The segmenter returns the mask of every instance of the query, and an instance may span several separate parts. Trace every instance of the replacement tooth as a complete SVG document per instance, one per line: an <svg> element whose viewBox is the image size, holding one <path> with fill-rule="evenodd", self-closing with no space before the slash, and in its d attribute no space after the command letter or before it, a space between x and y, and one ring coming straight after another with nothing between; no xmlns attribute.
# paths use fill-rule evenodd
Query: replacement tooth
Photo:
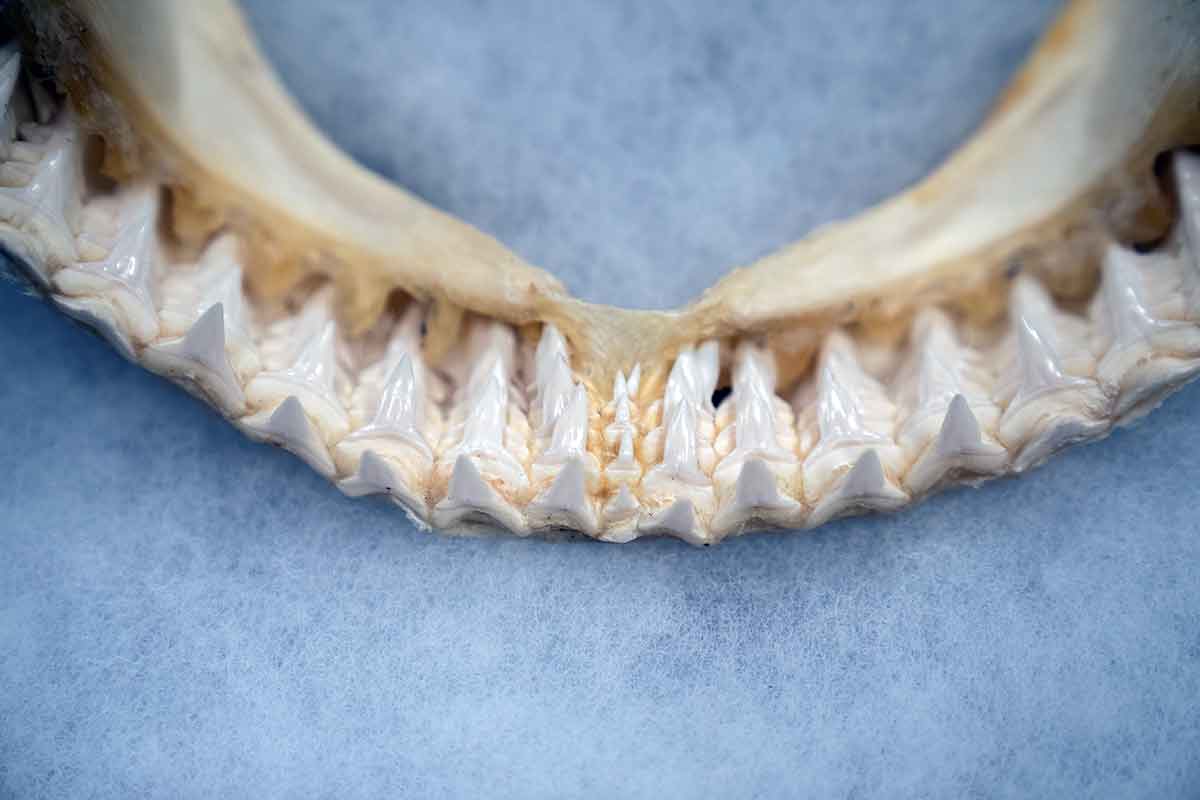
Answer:
<svg viewBox="0 0 1200 800"><path fill-rule="evenodd" d="M527 472L529 426L514 395L512 365L514 361L515 337L512 329L500 323L477 321L468 340L465 356L473 366L466 372L466 385L460 389L440 445L434 472L436 482L449 481L446 497L434 508L434 520L478 521L481 515L503 522L519 521L516 530L525 531L526 526L517 508L526 502L532 487ZM484 503L472 512L471 504L477 500Z"/></svg>
<svg viewBox="0 0 1200 800"><path fill-rule="evenodd" d="M1123 418L1131 409L1139 407L1146 410L1173 387L1192 377L1200 368L1200 331L1191 323L1158 318L1146 284L1150 281L1166 279L1175 284L1171 259L1140 255L1113 244L1104 255L1101 288L1093 305L1094 326L1100 334L1102 354L1096 369L1097 378L1102 386L1119 396L1113 414Z"/></svg>
<svg viewBox="0 0 1200 800"><path fill-rule="evenodd" d="M158 191L155 187L143 186L97 202L110 204L118 225L118 235L106 257L96 262L78 262L57 272L54 277L55 288L62 294L59 302L69 314L78 316L94 326L99 319L106 326L105 333L111 338L121 338L143 346L151 342L159 335L156 282L161 266L161 256L155 231L158 209Z"/></svg>
<svg viewBox="0 0 1200 800"><path fill-rule="evenodd" d="M852 468L816 503L811 515L807 521L809 526L815 527L841 516L868 511L880 511L885 512L897 510L908 502L908 496L888 480L877 452L871 448L862 452Z"/></svg>
<svg viewBox="0 0 1200 800"><path fill-rule="evenodd" d="M273 326L261 344L263 371L257 374L246 387L246 400L253 408L268 408L291 396L297 396L327 440L337 440L349 431L349 419L341 399L339 385L344 379L339 365L336 347L338 334L337 324L333 318L328 292L320 292L310 299L295 320L286 320Z"/></svg>
<svg viewBox="0 0 1200 800"><path fill-rule="evenodd" d="M257 441L263 441L280 446L298 456L320 474L328 478L334 475L335 467L324 441L312 423L299 399L295 395L289 396L273 410L265 410L239 420L237 424L247 436Z"/></svg>
<svg viewBox="0 0 1200 800"><path fill-rule="evenodd" d="M243 384L259 370L259 360L248 328L241 269L236 260L236 241L231 237L222 237L207 247L200 264L193 268L175 270L162 282L163 306L160 312L160 331L163 337L146 348L143 358L148 368L156 372L191 382L228 414L236 416L245 412Z"/></svg>
<svg viewBox="0 0 1200 800"><path fill-rule="evenodd" d="M732 439L733 446L716 465L714 476L720 484L730 484L736 481L748 459L761 459L773 471L789 480L793 479L799 463L794 451L796 440L793 430L794 420L790 408L775 396L775 369L769 354L752 344L744 343L736 350L732 391L725 404L735 410L733 423L724 427L717 441L716 450L722 452L722 439Z"/></svg>
<svg viewBox="0 0 1200 800"><path fill-rule="evenodd" d="M802 477L805 497L809 505L821 503L835 482L862 461L863 454L870 452L885 474L899 474L903 453L894 441L895 408L882 386L860 366L853 341L842 331L833 331L826 339L818 365L814 382L802 387L793 402L797 412L797 426L801 436L800 449L804 456ZM897 488L889 486L889 492L898 492Z"/></svg>
<svg viewBox="0 0 1200 800"><path fill-rule="evenodd" d="M614 380L613 399L610 409L611 421L604 429L604 441L612 456L604 469L605 478L612 484L625 486L637 484L642 474L642 467L636 456L634 443L639 434L639 429L635 421L635 408L631 396L630 383L623 372L619 372ZM634 372L639 374L639 368L635 366Z"/></svg>
<svg viewBox="0 0 1200 800"><path fill-rule="evenodd" d="M703 513L711 513L715 499L710 473L716 459L711 443L715 430L711 400L718 373L716 343L707 343L694 350L686 350L678 355L670 372L661 404L661 426L647 435L647 450L658 455L656 464L646 472L641 485L642 495L659 503L682 496L690 499L697 510Z"/></svg>
<svg viewBox="0 0 1200 800"><path fill-rule="evenodd" d="M1013 468L1019 472L1036 465L1065 445L1097 437L1109 427L1106 417L1108 402L1095 380L1068 373L1064 363L1069 359L1078 366L1091 360L1082 344L1081 322L1059 312L1041 286L1028 276L1019 276L1015 282L1010 312L1013 335L1006 347L1015 353L1008 370L1008 377L1000 388L1000 399L1008 404L997 428L997 437L1014 455Z"/></svg>
<svg viewBox="0 0 1200 800"><path fill-rule="evenodd" d="M641 507L628 485L621 485L603 509L603 531L599 537L605 541L617 543L625 543L636 539L639 534L638 526L639 514Z"/></svg>
<svg viewBox="0 0 1200 800"><path fill-rule="evenodd" d="M32 277L44 287L48 287L53 274L64 267L74 264L78 257L74 230L82 184L81 159L78 137L73 120L65 111L56 125L38 129L38 142L13 142L3 155L7 178L0 187L0 222L5 226L0 232L0 243L21 258L33 271ZM29 160L35 153L37 162L31 164Z"/></svg>
<svg viewBox="0 0 1200 800"><path fill-rule="evenodd" d="M982 367L975 352L960 343L949 318L938 309L927 309L914 321L912 357L898 377L900 419L904 420L897 431L897 440L913 464L904 478L904 485L914 493L924 493L947 476L988 475L1001 471L1007 462L1007 452L988 432L996 426L1001 413L991 396L992 376Z"/></svg>

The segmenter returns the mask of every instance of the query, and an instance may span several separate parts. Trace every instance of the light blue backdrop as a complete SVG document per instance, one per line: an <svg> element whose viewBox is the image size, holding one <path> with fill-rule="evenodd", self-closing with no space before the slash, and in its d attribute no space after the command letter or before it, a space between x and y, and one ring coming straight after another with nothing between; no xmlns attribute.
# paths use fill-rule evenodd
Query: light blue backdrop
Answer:
<svg viewBox="0 0 1200 800"><path fill-rule="evenodd" d="M1062 456L1028 478L948 493L898 517L846 520L810 534L750 537L704 551L666 540L627 546L425 536L383 503L346 500L289 455L247 441L195 400L128 363L37 301L0 289L0 797L361 797L1196 796L1200 791L1200 537L1195 487L1200 476L1200 392L1187 390L1140 427ZM468 3L287 7L260 1L253 16L288 80L318 121L361 159L497 235L592 299L660 306L686 300L722 270L904 185L962 139L1049 14L1047 3L762 3L731 11L722 4L506 3L472 12Z"/></svg>

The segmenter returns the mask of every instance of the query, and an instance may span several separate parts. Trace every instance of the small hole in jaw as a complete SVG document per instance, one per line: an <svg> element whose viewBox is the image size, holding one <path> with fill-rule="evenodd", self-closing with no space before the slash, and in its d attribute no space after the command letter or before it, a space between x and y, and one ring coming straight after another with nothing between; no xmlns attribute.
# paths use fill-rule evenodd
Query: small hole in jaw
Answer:
<svg viewBox="0 0 1200 800"><path fill-rule="evenodd" d="M731 393L731 387L727 386L716 388L711 397L711 402L714 409L720 406L720 405Z"/></svg>

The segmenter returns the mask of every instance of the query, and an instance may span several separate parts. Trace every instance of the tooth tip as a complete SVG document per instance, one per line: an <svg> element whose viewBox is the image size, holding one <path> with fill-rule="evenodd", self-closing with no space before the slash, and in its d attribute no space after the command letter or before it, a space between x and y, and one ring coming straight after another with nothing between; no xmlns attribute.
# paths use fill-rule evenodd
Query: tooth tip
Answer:
<svg viewBox="0 0 1200 800"><path fill-rule="evenodd" d="M497 523L520 535L527 533L524 519L484 478L471 458L463 453L456 458L445 497L434 509L434 522L438 527L447 528L480 523Z"/></svg>
<svg viewBox="0 0 1200 800"><path fill-rule="evenodd" d="M597 531L598 524L587 495L585 469L581 459L572 457L568 460L547 489L535 498L527 510L533 527L565 527L574 528L590 535Z"/></svg>
<svg viewBox="0 0 1200 800"><path fill-rule="evenodd" d="M240 427L254 439L277 444L298 456L319 473L328 477L337 471L326 446L306 413L300 400L294 395L289 395L272 411L255 414L241 420Z"/></svg>

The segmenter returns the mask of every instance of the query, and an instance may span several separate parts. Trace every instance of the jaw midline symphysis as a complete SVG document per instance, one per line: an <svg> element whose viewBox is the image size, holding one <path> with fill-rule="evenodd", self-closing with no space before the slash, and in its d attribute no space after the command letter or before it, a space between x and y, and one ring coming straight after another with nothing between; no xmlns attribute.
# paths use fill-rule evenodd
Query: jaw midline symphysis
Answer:
<svg viewBox="0 0 1200 800"><path fill-rule="evenodd" d="M416 519L443 529L475 529L499 524L519 534L574 530L614 542L662 532L702 545L754 527L810 527L850 512L897 509L947 483L1024 471L1067 444L1093 439L1148 410L1195 373L1200 355L1200 301L1194 300L1200 185L1195 157L1179 154L1170 165L1181 212L1169 238L1152 252L1136 253L1114 242L1112 220L1076 215L1051 236L1059 255L1036 254L978 270L949 293L921 289L922 299L874 324L863 308L750 319L715 291L684 312L620 312L567 299L550 279L527 288L534 300L490 314L431 293L390 288L365 324L348 321L342 282L311 269L280 289L245 280L265 254L254 229L223 213L218 225L197 226L179 193L181 169L161 183L138 169L112 188L82 179L87 139L80 116L16 84L16 70L8 69L16 93L5 118L33 117L7 148L0 239L61 309L99 330L125 355L207 399L251 437L283 445L350 494L385 494L399 501ZM1137 200L1124 210L1124 220L1143 220L1160 199L1143 181L1123 182ZM205 182L194 178L183 185L194 195Z"/></svg>

